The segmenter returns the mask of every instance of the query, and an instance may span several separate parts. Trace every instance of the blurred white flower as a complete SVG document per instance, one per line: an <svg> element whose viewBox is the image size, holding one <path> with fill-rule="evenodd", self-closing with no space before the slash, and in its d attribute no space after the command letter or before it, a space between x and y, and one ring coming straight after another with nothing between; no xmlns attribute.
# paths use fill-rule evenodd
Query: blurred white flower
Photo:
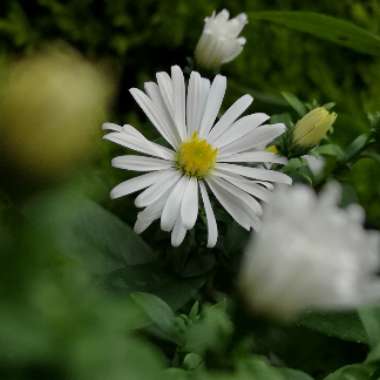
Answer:
<svg viewBox="0 0 380 380"><path fill-rule="evenodd" d="M240 286L246 300L253 312L273 315L279 318L288 319L307 309L340 309L351 308L380 300L380 281L375 277L379 266L379 233L371 231L365 231L362 226L364 217L362 209L354 204L344 210L337 207L340 197L340 187L335 183L327 186L319 197L308 187L299 185L289 188L282 188L275 192L264 215L261 229L253 238L246 250L240 276Z"/></svg>
<svg viewBox="0 0 380 380"><path fill-rule="evenodd" d="M308 155L304 155L301 157L305 160L313 175L317 176L322 173L323 170L325 166L325 161L324 157L307 154Z"/></svg>
<svg viewBox="0 0 380 380"><path fill-rule="evenodd" d="M195 59L197 64L202 67L210 70L217 69L223 64L231 61L237 57L242 51L247 39L243 37L238 37L240 33L248 21L245 13L240 14L234 18L229 19L229 12L225 9L217 14L214 11L211 17L205 18L205 25L201 36L195 51Z"/></svg>
<svg viewBox="0 0 380 380"><path fill-rule="evenodd" d="M246 95L237 100L216 123L226 88L226 78L220 75L216 76L212 83L195 72L191 73L187 89L182 71L178 66L172 66L171 77L164 71L157 74L157 84L153 82L145 83L145 92L135 88L130 90L131 94L168 145L168 147L149 141L138 131L130 125L119 126L111 123L105 123L103 128L112 132L105 135L106 139L146 155L128 155L117 157L111 161L114 167L129 170L149 173L128 180L115 187L111 193L111 198L118 198L145 189L135 200L135 205L145 209L138 214L135 230L140 233L150 226L154 220L161 219L161 229L172 232L172 243L175 247L181 244L188 230L193 228L197 220L199 191L205 209L208 227L208 247L212 247L216 244L218 232L215 218L208 193L209 189L225 209L239 224L248 230L259 226L262 207L259 201L267 200L274 183L291 184L291 179L283 173L258 167L244 166L239 163L260 165L267 162L284 164L286 159L275 154L257 149L258 146L266 145L284 132L286 127L282 124L262 125L270 117L262 112L240 117L253 101L252 96Z"/></svg>

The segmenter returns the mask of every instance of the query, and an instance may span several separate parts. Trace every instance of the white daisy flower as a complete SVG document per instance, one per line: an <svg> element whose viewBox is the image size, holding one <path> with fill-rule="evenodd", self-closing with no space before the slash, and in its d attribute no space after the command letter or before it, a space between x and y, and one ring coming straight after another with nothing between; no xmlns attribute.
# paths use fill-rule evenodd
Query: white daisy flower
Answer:
<svg viewBox="0 0 380 380"><path fill-rule="evenodd" d="M282 173L257 166L267 162L284 164L287 160L275 154L255 149L271 142L285 131L284 124L262 125L270 117L263 113L256 113L239 118L253 100L251 96L246 95L237 100L218 121L217 117L226 89L226 78L220 75L216 76L212 83L195 72L191 73L187 89L183 73L178 66L172 66L171 77L165 72L157 73L157 83L151 82L144 83L146 93L133 87L130 92L159 133L168 142L168 147L149 141L137 130L129 125L120 126L112 123L105 123L103 128L110 131L104 138L145 155L126 155L114 158L111 162L113 166L122 169L147 173L128 180L115 187L111 193L111 198L118 198L142 190L135 200L135 206L145 209L138 214L135 230L138 234L150 226L154 220L160 219L162 230L172 232L171 236L173 247L181 244L188 230L193 228L197 220L200 197L204 206L208 227L208 248L216 245L218 233L216 221L209 197L209 190L238 224L248 230L258 226L262 208L260 201L267 200L274 183L291 184L291 179ZM240 163L256 164L255 167L244 166Z"/></svg>
<svg viewBox="0 0 380 380"><path fill-rule="evenodd" d="M216 15L215 10L210 17L205 18L205 23L203 31L195 51L195 58L198 65L207 69L218 69L222 64L230 62L234 59L241 53L246 42L245 37L238 37L244 27L248 22L246 13L242 13L231 19L228 11L224 9Z"/></svg>
<svg viewBox="0 0 380 380"><path fill-rule="evenodd" d="M380 300L380 280L375 276L380 264L378 252L380 236L377 232L364 230L362 226L364 218L363 210L357 205L352 205L344 210L337 207L340 197L340 187L336 184L329 184L318 198L310 187L299 185L289 188L282 188L275 192L264 214L262 228L253 238L246 251L240 275L240 284L245 298L254 312L270 314L283 319L288 319L307 309L339 309L350 308Z"/></svg>

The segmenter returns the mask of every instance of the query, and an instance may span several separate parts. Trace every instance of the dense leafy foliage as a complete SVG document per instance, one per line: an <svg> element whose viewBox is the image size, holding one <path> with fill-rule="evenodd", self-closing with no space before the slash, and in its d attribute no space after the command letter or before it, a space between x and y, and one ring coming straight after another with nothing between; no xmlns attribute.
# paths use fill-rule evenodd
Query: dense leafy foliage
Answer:
<svg viewBox="0 0 380 380"><path fill-rule="evenodd" d="M215 249L206 249L206 223L199 223L180 248L171 248L169 238L156 224L140 237L132 231L136 211L131 199L109 200L109 190L127 174L110 168L110 160L119 149L100 141L100 133L94 139L95 153L67 176L43 180L15 170L10 159L4 159L1 165L3 179L0 190L0 377L4 379L186 379L345 380L367 380L380 378L380 309L372 306L348 313L306 313L294 324L286 325L251 317L236 291L236 280L242 252L249 235L230 219L223 210L216 210L221 236ZM299 0L212 1L96 0L2 0L0 11L0 34L1 80L15 59L32 54L46 44L58 42L72 45L104 70L111 85L117 83L109 118L119 123L130 122L154 140L157 136L128 94L128 87L138 86L172 64L189 67L194 48L203 26L203 18L215 9L228 8L232 13L247 12L250 23L243 32L249 42L238 59L222 69L230 79L226 107L238 96L248 92L255 97L254 110L271 112L273 121L285 122L290 132L277 146L290 160L284 170L296 181L308 184L319 190L331 176L341 182L344 190L343 207L356 201L365 208L367 227L380 229L380 57L380 3L376 0L317 1L312 4ZM334 101L338 118L333 133L310 153L326 160L323 173L313 173L302 156L304 152L289 149L287 141L297 120L309 109ZM34 129L26 139L33 141Z"/></svg>

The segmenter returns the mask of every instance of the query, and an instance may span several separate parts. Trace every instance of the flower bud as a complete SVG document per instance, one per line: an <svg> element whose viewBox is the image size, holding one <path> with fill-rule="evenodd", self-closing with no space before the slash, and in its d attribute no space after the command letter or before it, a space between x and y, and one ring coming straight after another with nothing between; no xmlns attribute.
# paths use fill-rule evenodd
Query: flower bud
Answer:
<svg viewBox="0 0 380 380"><path fill-rule="evenodd" d="M246 38L238 36L247 23L247 17L245 13L240 14L234 18L229 19L229 12L225 9L216 14L214 10L213 14L205 19L205 25L201 36L195 51L195 60L198 65L207 70L217 70L223 64L231 61L237 57L241 52L246 42Z"/></svg>
<svg viewBox="0 0 380 380"><path fill-rule="evenodd" d="M45 51L19 61L10 66L2 91L0 126L2 137L1 143L9 163L29 176L45 178L58 177L72 169L92 154L99 125L104 118L111 91L110 83L96 67L82 58L78 53L68 48Z"/></svg>
<svg viewBox="0 0 380 380"><path fill-rule="evenodd" d="M337 118L337 114L333 112L329 112L326 108L322 107L318 107L309 112L300 119L297 123L294 130L293 139L293 144L303 147L312 147L318 145L324 137L325 137Z"/></svg>

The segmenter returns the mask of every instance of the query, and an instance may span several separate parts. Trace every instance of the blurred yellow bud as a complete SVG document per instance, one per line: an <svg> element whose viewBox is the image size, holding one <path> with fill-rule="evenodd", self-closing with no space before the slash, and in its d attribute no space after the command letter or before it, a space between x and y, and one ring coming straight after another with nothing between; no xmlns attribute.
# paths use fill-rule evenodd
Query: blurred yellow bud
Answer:
<svg viewBox="0 0 380 380"><path fill-rule="evenodd" d="M68 48L59 50L54 49L21 60L10 66L2 92L0 115L0 124L3 146L9 161L25 173L35 175L39 177L58 177L69 171L91 154L96 142L96 137L99 126L104 119L112 88L108 79L95 66L88 62L76 52Z"/></svg>
<svg viewBox="0 0 380 380"><path fill-rule="evenodd" d="M337 118L337 114L333 112L329 112L326 108L322 107L318 107L309 112L300 119L297 123L294 130L293 141L296 145L303 147L310 147L318 145L324 137L325 137Z"/></svg>

